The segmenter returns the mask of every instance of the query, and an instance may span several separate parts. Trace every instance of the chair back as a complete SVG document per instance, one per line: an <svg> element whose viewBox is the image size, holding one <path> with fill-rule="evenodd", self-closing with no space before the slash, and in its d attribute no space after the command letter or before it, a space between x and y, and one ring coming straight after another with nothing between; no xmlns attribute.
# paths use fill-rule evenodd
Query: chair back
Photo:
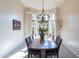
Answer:
<svg viewBox="0 0 79 59"><path fill-rule="evenodd" d="M31 36L31 40L33 43L34 39L33 35L31 35Z"/></svg>
<svg viewBox="0 0 79 59"><path fill-rule="evenodd" d="M31 43L32 43L31 36L29 36L28 39L30 42Z"/></svg>
<svg viewBox="0 0 79 59"><path fill-rule="evenodd" d="M57 36L55 42L57 45L58 47L59 44L60 38L61 40L60 36Z"/></svg>
<svg viewBox="0 0 79 59"><path fill-rule="evenodd" d="M62 39L58 36L56 39L55 43L57 44L57 50L59 51L62 41Z"/></svg>
<svg viewBox="0 0 79 59"><path fill-rule="evenodd" d="M31 43L31 39L32 38L29 37L25 38L25 39L27 46L28 48Z"/></svg>

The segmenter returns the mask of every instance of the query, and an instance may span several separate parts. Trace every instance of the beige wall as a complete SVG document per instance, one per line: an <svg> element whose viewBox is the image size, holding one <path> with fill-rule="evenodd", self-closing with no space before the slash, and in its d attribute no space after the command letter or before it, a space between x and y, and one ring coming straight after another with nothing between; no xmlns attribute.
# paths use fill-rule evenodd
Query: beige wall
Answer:
<svg viewBox="0 0 79 59"><path fill-rule="evenodd" d="M63 40L63 44L71 51L79 57L79 45L78 47L79 43L79 9L78 4L79 6L79 0L65 0L63 4L60 8L60 13L61 13L60 17L62 20L62 28L61 33Z"/></svg>
<svg viewBox="0 0 79 59"><path fill-rule="evenodd" d="M56 9L56 14L55 12L56 18L56 27L57 31L56 29L56 35L59 35L60 30L60 26L58 25L62 24L58 22L60 22L59 14L60 16L60 8L58 6Z"/></svg>
<svg viewBox="0 0 79 59"><path fill-rule="evenodd" d="M24 15L25 11L24 13L25 8L24 7L20 1L21 0L0 0L0 57L4 57L5 56L13 50L18 46L23 43L24 39L24 35L23 26ZM12 19L15 19L21 21L21 30L17 30L13 31L12 28Z"/></svg>

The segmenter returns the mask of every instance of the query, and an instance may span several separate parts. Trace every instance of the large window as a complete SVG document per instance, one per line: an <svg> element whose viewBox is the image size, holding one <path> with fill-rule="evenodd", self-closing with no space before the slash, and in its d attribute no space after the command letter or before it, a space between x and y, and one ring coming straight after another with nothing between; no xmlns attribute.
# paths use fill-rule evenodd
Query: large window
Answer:
<svg viewBox="0 0 79 59"><path fill-rule="evenodd" d="M43 28L45 28L47 33L49 34L50 33L56 35L56 18L54 14L50 15L49 14L49 18L46 18L44 24L43 22L44 27ZM41 19L37 19L36 14L33 14L32 17L32 31L34 34L38 34L39 32L39 27L41 26L42 27L42 24L40 23ZM45 17L47 17L46 15Z"/></svg>

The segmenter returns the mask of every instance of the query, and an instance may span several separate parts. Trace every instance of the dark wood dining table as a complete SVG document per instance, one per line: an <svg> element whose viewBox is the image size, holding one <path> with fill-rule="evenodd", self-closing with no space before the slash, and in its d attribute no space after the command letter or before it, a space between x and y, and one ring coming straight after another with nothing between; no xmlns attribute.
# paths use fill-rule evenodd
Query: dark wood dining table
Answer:
<svg viewBox="0 0 79 59"><path fill-rule="evenodd" d="M51 49L55 49L57 47L56 43L52 40L45 40L42 42L40 42L40 39L35 39L33 43L30 44L30 48L39 49L41 50L41 57L45 57L45 51Z"/></svg>

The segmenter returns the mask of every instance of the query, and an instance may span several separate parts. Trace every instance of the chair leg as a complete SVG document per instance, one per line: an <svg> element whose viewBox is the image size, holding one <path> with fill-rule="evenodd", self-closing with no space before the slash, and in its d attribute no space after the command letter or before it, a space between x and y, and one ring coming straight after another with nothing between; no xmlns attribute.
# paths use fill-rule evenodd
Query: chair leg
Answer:
<svg viewBox="0 0 79 59"><path fill-rule="evenodd" d="M28 53L28 58L30 58L30 55Z"/></svg>
<svg viewBox="0 0 79 59"><path fill-rule="evenodd" d="M39 56L41 59L41 54Z"/></svg>
<svg viewBox="0 0 79 59"><path fill-rule="evenodd" d="M45 58L47 58L47 55L45 55Z"/></svg>
<svg viewBox="0 0 79 59"><path fill-rule="evenodd" d="M57 58L59 58L59 54L57 54Z"/></svg>

